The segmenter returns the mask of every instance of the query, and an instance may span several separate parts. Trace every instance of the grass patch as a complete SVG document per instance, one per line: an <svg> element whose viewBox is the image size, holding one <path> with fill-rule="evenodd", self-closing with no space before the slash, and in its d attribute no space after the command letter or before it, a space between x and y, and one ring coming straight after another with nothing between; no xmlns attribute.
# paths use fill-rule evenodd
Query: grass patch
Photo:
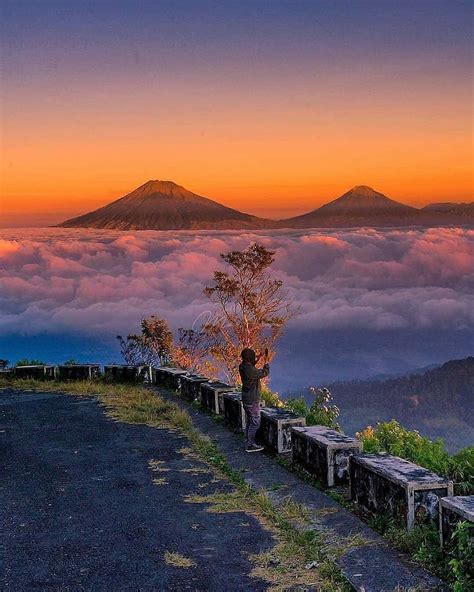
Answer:
<svg viewBox="0 0 474 592"><path fill-rule="evenodd" d="M163 558L166 564L181 568L187 569L195 566L196 565L194 561L176 552L165 551Z"/></svg>
<svg viewBox="0 0 474 592"><path fill-rule="evenodd" d="M159 486L167 485L168 483L168 481L164 478L154 478L153 480L153 484Z"/></svg>
<svg viewBox="0 0 474 592"><path fill-rule="evenodd" d="M148 464L150 469L154 472L166 472L170 471L170 469L163 466L165 464L164 461L152 459L153 460L150 460Z"/></svg>
<svg viewBox="0 0 474 592"><path fill-rule="evenodd" d="M380 533L398 550L408 555L417 563L426 568L440 578L448 582L452 582L453 578L453 572L449 565L450 558L441 550L439 540L439 531L430 526L418 526L409 531L391 519L383 516L379 516L369 519L369 525Z"/></svg>
<svg viewBox="0 0 474 592"><path fill-rule="evenodd" d="M340 510L339 508L335 507L326 507L320 509L316 511L316 514L321 517L325 517L339 512Z"/></svg>
<svg viewBox="0 0 474 592"><path fill-rule="evenodd" d="M80 381L62 382L58 381L44 382L29 380L14 379L5 383L5 385L24 390L49 391L60 392L83 397L94 396L106 410L108 415L118 421L129 423L138 423L160 428L177 429L187 432L193 429L190 416L178 407L175 403L167 401L157 396L149 390L141 386L124 384L111 384L99 381Z"/></svg>
<svg viewBox="0 0 474 592"><path fill-rule="evenodd" d="M180 469L180 472L184 473L188 473L194 475L205 474L209 474L210 470L206 468L202 467L190 467L188 468Z"/></svg>
<svg viewBox="0 0 474 592"><path fill-rule="evenodd" d="M192 495L185 498L188 503L207 504L209 513L243 512L252 515L274 535L276 543L271 550L248 556L254 565L251 575L256 578L262 579L270 583L269 590L280 592L288 589L289 585L305 587L313 586L328 592L345 592L353 589L347 583L332 560L333 552L325 543L323 535L313 530L303 530L309 521L309 511L289 498L278 508L274 507L266 491L256 492L246 486L229 493L215 493L208 495Z"/></svg>
<svg viewBox="0 0 474 592"><path fill-rule="evenodd" d="M250 556L253 565L252 576L263 579L268 582L270 590L279 591L295 585L308 586L314 585L327 592L347 592L352 589L333 560L336 556L336 550L330 548L323 539L323 535L313 530L303 530L309 524L309 511L289 497L276 509L267 492L255 490L248 486L240 474L232 470L214 442L194 428L190 416L175 403L164 400L151 390L135 385L111 384L99 381L45 382L15 379L5 382L5 386L24 390L55 391L83 397L94 396L105 409L108 415L117 421L143 424L154 427L178 430L187 436L192 446L181 448L178 452L191 458L200 458L212 468L217 482L224 477L235 486L235 491L187 498L188 503L205 503L210 505L209 512L242 512L253 515L266 528L271 532L275 540L275 546L271 551ZM195 564L191 560L176 553L166 552L164 559L168 564L186 568ZM166 471L162 461L152 459L149 465L151 470L156 473ZM166 479L157 476L158 485L166 485ZM307 569L309 563L317 567Z"/></svg>

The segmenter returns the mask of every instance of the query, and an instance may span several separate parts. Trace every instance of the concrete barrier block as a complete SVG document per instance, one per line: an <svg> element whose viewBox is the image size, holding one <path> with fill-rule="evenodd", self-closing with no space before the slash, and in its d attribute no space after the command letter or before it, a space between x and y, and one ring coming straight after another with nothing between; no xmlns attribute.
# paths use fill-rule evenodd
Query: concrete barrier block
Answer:
<svg viewBox="0 0 474 592"><path fill-rule="evenodd" d="M179 391L181 387L181 378L188 373L184 370L176 368L170 368L165 376L166 376L166 384L168 388L172 390Z"/></svg>
<svg viewBox="0 0 474 592"><path fill-rule="evenodd" d="M261 425L256 438L268 449L278 453L283 453L291 451L292 445L291 428L299 426L305 426L305 420L304 418L283 409L268 407L261 408Z"/></svg>
<svg viewBox="0 0 474 592"><path fill-rule="evenodd" d="M112 364L104 366L104 378L111 381L130 382L151 382L152 370L150 366L137 366L127 365Z"/></svg>
<svg viewBox="0 0 474 592"><path fill-rule="evenodd" d="M158 386L164 386L165 375L165 371L166 369L162 367L153 367L153 384L155 384Z"/></svg>
<svg viewBox="0 0 474 592"><path fill-rule="evenodd" d="M177 368L171 367L162 367L155 369L155 374L158 385L170 390L180 390L181 384L181 377L187 374L185 370Z"/></svg>
<svg viewBox="0 0 474 592"><path fill-rule="evenodd" d="M350 477L351 499L365 509L372 513L391 517L399 521L409 529L418 524L432 524L437 526L439 522L439 499L453 494L453 486L452 482L430 471L404 459L386 454L361 454L350 456Z"/></svg>
<svg viewBox="0 0 474 592"><path fill-rule="evenodd" d="M191 402L198 400L200 400L200 385L208 380L207 378L197 374L187 374L181 376L181 396L185 399Z"/></svg>
<svg viewBox="0 0 474 592"><path fill-rule="evenodd" d="M95 379L100 377L100 364L72 364L70 365L59 365L57 368L57 377L61 380L88 380Z"/></svg>
<svg viewBox="0 0 474 592"><path fill-rule="evenodd" d="M12 369L13 373L16 377L25 379L44 380L51 380L55 378L56 370L55 366L45 365L29 365L25 366L18 366Z"/></svg>
<svg viewBox="0 0 474 592"><path fill-rule="evenodd" d="M469 522L470 538L474 543L474 495L468 496L454 496L441 498L439 507L440 523L440 537L441 545L445 550L450 551L453 547L452 540L452 536L458 523L464 521Z"/></svg>
<svg viewBox="0 0 474 592"><path fill-rule="evenodd" d="M362 443L356 439L324 426L308 426L292 428L292 458L294 462L302 466L310 473L317 477L326 487L349 484L349 456L362 451Z"/></svg>
<svg viewBox="0 0 474 592"><path fill-rule="evenodd" d="M242 397L240 392L225 392L222 398L223 402L225 422L230 428L238 432L245 432L246 426L246 418L242 403Z"/></svg>
<svg viewBox="0 0 474 592"><path fill-rule="evenodd" d="M228 385L218 381L208 381L200 384L199 389L200 387L201 404L204 408L216 414L224 414L224 410L222 397L225 392L229 392L235 390L235 386Z"/></svg>

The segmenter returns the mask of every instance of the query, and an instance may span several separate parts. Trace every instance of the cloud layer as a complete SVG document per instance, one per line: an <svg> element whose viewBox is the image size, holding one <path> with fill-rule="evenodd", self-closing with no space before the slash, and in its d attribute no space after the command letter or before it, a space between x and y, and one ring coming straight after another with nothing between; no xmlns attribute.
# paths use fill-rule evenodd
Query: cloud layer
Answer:
<svg viewBox="0 0 474 592"><path fill-rule="evenodd" d="M64 333L91 335L115 334L134 330L142 316L154 313L167 318L174 327L191 325L196 318L211 309L202 292L214 269L223 267L218 254L234 249L242 249L256 239L276 251L275 273L283 280L292 301L300 307L301 313L289 329L391 329L438 328L443 330L470 329L474 328L474 230L461 229L395 230L383 231L367 229L329 232L309 231L269 233L203 232L154 232L122 233L111 231L48 229L4 230L0 242L0 323L2 334L30 335Z"/></svg>

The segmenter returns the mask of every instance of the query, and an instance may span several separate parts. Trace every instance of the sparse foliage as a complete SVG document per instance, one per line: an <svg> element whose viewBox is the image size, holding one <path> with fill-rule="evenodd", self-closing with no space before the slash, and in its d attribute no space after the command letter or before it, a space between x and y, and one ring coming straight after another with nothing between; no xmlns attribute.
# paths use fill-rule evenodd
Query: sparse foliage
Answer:
<svg viewBox="0 0 474 592"><path fill-rule="evenodd" d="M26 366L41 365L45 365L45 362L42 361L37 359L25 359L27 358L16 361L16 367L21 366Z"/></svg>
<svg viewBox="0 0 474 592"><path fill-rule="evenodd" d="M130 334L124 339L121 335L117 336L120 346L121 354L127 364L134 366L141 365L143 362L142 358L141 343L141 336L134 334Z"/></svg>
<svg viewBox="0 0 474 592"><path fill-rule="evenodd" d="M217 305L218 309L215 314L204 327L209 340L209 353L229 379L235 382L239 380L238 367L241 349L248 347L262 351L267 347L272 357L274 341L280 336L285 325L297 312L288 301L283 290L282 281L274 278L269 270L274 260L274 252L260 244L255 243L243 251L234 251L220 255L230 271L214 271L214 284L206 287L205 292L209 299Z"/></svg>
<svg viewBox="0 0 474 592"><path fill-rule="evenodd" d="M330 391L326 388L322 388L310 387L309 390L314 398L310 406L306 404L304 397L294 399L290 399L285 402L285 407L296 413L306 418L306 425L322 425L333 429L340 430L340 427L336 420L339 416L339 408L333 403L333 399Z"/></svg>
<svg viewBox="0 0 474 592"><path fill-rule="evenodd" d="M0 370L4 370L7 369L10 363L9 360L4 359L0 359Z"/></svg>
<svg viewBox="0 0 474 592"><path fill-rule="evenodd" d="M173 348L173 362L180 367L194 373L204 373L209 377L214 377L216 370L208 358L209 344L209 338L207 333L202 330L199 331L192 329L179 328L178 333L178 342Z"/></svg>
<svg viewBox="0 0 474 592"><path fill-rule="evenodd" d="M122 355L127 363L131 365L140 365L144 364L157 365L165 365L170 362L173 346L173 336L166 320L153 316L141 320L141 334L129 334L125 340L122 336L116 336L120 344Z"/></svg>
<svg viewBox="0 0 474 592"><path fill-rule="evenodd" d="M453 588L454 592L463 592L474 589L474 540L472 534L473 526L466 521L462 521L457 524L452 536L453 549L452 553L454 556L449 563L454 575L454 581Z"/></svg>

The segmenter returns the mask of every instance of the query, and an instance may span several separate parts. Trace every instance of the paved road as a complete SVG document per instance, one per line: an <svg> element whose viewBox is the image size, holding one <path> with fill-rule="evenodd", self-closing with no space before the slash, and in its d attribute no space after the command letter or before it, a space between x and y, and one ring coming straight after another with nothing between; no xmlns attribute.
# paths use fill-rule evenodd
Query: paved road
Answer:
<svg viewBox="0 0 474 592"><path fill-rule="evenodd" d="M75 591L164 590L229 591L266 589L264 582L250 578L251 565L247 559L247 553L257 553L272 547L272 538L253 517L241 513L213 514L206 512L204 505L184 503L184 495L232 489L226 482L212 482L212 474L187 472L182 470L205 465L178 452L189 443L176 432L114 422L108 418L94 400L50 393L17 392L1 390L0 398L0 590L17 592L33 590ZM196 566L186 569L167 565L163 558L166 551L179 553L193 560ZM170 470L165 472L152 471L149 465L150 460L163 461L159 466ZM168 484L154 485L155 478L165 478Z"/></svg>
<svg viewBox="0 0 474 592"><path fill-rule="evenodd" d="M422 590L426 592L444 592L447 588L443 583L420 567L408 561L402 556L379 535L353 513L343 507L325 493L317 489L276 463L274 458L265 454L244 454L242 444L242 439L210 416L201 412L169 391L158 389L161 396L177 403L191 415L194 426L217 442L220 450L226 457L231 468L240 473L247 483L257 489L266 489L275 506L281 505L289 494L297 502L309 510L311 517L310 529L315 529L325 533L336 548L345 547L344 538L353 539L345 552L334 554L334 558L345 576L355 589L367 592L385 592ZM358 545L352 537L359 539Z"/></svg>

